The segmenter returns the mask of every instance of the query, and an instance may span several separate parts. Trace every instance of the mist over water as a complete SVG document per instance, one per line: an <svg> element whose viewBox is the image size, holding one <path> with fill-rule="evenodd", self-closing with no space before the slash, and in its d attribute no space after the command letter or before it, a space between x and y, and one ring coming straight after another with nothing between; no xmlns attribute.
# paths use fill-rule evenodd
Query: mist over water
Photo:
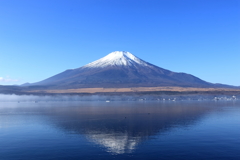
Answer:
<svg viewBox="0 0 240 160"><path fill-rule="evenodd" d="M200 95L196 94L196 95L192 94L188 95L163 95L165 94L159 95L144 94L142 95L135 94L111 95L101 95L97 94L89 95L26 95L4 94L0 94L0 102L38 102L43 101L41 102L56 101L160 101L165 102L186 101L236 101L240 100L239 95Z"/></svg>
<svg viewBox="0 0 240 160"><path fill-rule="evenodd" d="M42 101L79 101L83 100L87 101L91 101L107 99L107 97L105 96L101 96L101 97L97 95L84 96L72 95L40 95L42 96L34 95L20 95L10 94L12 95L4 94L0 94L0 102L28 102L35 101L33 102Z"/></svg>

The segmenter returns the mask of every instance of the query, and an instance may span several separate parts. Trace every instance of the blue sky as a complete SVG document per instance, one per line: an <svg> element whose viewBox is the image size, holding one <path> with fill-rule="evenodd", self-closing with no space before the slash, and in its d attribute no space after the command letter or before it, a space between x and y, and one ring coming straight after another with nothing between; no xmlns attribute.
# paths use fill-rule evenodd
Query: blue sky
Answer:
<svg viewBox="0 0 240 160"><path fill-rule="evenodd" d="M0 0L0 85L22 84L26 82L36 82L42 80L59 73L67 69L77 68L100 58L113 51L128 51L140 58L158 66L172 71L189 73L209 82L216 83L221 83L240 86L240 0Z"/></svg>

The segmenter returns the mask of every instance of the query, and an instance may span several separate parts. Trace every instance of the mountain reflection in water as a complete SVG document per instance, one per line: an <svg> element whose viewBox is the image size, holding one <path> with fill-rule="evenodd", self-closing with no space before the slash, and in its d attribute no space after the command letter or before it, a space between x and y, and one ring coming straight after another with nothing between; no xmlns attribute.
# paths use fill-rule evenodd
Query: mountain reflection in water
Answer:
<svg viewBox="0 0 240 160"><path fill-rule="evenodd" d="M197 120L210 111L209 107L198 106L195 104L185 104L183 105L179 104L147 103L123 103L123 104L115 102L106 104L107 103L90 104L77 104L69 106L52 107L50 111L48 107L42 110L50 115L50 123L59 128L67 133L85 135L89 141L97 144L107 149L107 151L116 154L129 153L133 151L137 146L141 142L148 139L148 138L157 134L164 134L164 132L176 127L186 127L197 122Z"/></svg>

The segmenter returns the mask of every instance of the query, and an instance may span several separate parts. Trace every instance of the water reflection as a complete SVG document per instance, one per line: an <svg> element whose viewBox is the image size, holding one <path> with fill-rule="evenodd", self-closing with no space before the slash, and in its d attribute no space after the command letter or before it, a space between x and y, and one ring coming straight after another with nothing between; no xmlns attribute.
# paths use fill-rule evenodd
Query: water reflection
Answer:
<svg viewBox="0 0 240 160"><path fill-rule="evenodd" d="M65 107L52 107L50 113L49 108L43 111L51 114L50 123L69 134L78 134L85 135L89 141L93 142L107 149L107 151L116 154L129 153L133 151L141 141L143 141L157 134L162 134L174 128L181 127L187 127L197 122L202 116L211 110L206 106L194 104L174 104L152 103L125 103L121 104L115 103L110 104L102 103L96 104L77 104Z"/></svg>
<svg viewBox="0 0 240 160"><path fill-rule="evenodd" d="M0 107L0 114L35 115L44 115L44 119L47 120L47 123L54 126L68 134L78 134L85 135L89 141L106 148L107 151L116 154L129 153L133 151L141 141L143 141L154 135L164 133L172 128L181 127L187 127L187 126L195 123L202 116L210 111L209 108L202 105L198 107L198 104L191 104L165 103L129 103L125 102L121 103L117 102L111 103L98 102L100 103L23 103L20 104L16 103L7 104L8 107Z"/></svg>

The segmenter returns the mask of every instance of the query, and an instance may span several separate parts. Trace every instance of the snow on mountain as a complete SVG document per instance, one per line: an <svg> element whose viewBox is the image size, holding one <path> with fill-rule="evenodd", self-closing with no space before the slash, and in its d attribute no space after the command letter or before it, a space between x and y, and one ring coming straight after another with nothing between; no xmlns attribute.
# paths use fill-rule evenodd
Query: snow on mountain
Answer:
<svg viewBox="0 0 240 160"><path fill-rule="evenodd" d="M95 68L99 67L102 68L108 66L132 66L136 65L149 66L146 62L138 58L129 52L123 51L114 51L116 52L112 52L106 56L100 59L90 63L82 67L83 68Z"/></svg>

